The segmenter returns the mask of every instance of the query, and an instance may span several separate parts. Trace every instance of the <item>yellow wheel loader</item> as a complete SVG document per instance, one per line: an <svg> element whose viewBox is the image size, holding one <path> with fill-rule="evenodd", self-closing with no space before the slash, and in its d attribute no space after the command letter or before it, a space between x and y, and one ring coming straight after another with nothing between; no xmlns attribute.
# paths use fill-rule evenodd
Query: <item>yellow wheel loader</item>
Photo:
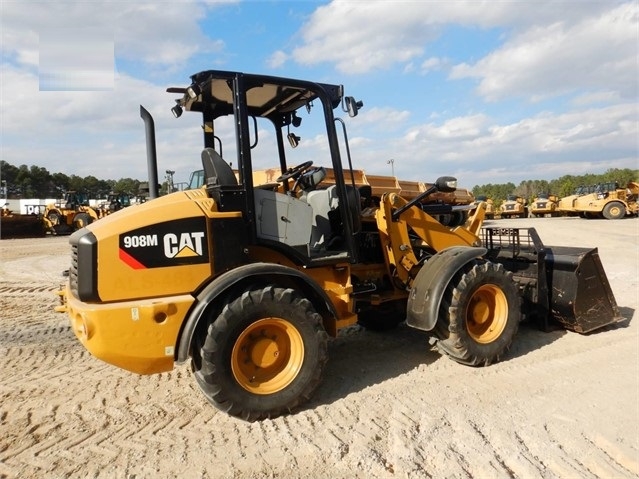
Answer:
<svg viewBox="0 0 639 479"><path fill-rule="evenodd" d="M97 210L99 218L106 216L126 207L131 206L132 202L131 194L125 193L115 193L113 192L108 194L107 199L98 205Z"/></svg>
<svg viewBox="0 0 639 479"><path fill-rule="evenodd" d="M358 321L367 328L388 329L405 320L410 327L429 332L437 349L457 362L478 367L496 362L507 354L523 317L534 319L543 330L551 327L551 321L582 333L622 320L596 249L545 247L533 229L481 229L486 206L482 202L461 226L446 226L435 217L467 210L473 205L448 205L429 201L438 194L455 192L456 179L444 176L408 200L399 190L383 192L375 201L371 185L359 184L352 164L345 121L334 114L341 108L352 120L363 106L338 85L226 71L204 71L193 75L188 86L167 89L178 96L171 111L177 118L186 111L202 114L204 187L157 197L157 171L152 117L141 107L146 126L151 201L113 213L71 235L71 267L59 310L67 313L77 339L97 358L140 375L170 371L175 364L190 361L195 380L207 401L229 414L253 421L291 412L309 399L320 383L327 360L327 340ZM255 185L252 172L271 164L280 161L272 182ZM237 164L237 176L228 163Z"/></svg>
<svg viewBox="0 0 639 479"><path fill-rule="evenodd" d="M100 218L101 216L100 212L89 205L88 194L68 190L63 201L47 205L43 214L42 218L46 230L52 234L69 234L86 226Z"/></svg>

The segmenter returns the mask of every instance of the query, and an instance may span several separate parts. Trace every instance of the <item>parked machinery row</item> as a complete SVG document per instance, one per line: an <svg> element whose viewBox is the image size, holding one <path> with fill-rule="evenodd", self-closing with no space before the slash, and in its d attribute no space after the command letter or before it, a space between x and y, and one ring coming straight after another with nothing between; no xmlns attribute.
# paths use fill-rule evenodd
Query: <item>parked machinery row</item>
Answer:
<svg viewBox="0 0 639 479"><path fill-rule="evenodd" d="M524 198L515 194L511 195L496 208L492 200L484 195L477 196L476 203L482 201L486 203L486 218L515 218L569 216L578 216L589 219L599 218L612 219L619 219L629 216L637 216L639 212L639 205L637 201L639 190L639 182L631 181L625 187L620 187L617 182L604 183L596 185L578 187L573 194L560 199L557 195L541 193L530 202Z"/></svg>

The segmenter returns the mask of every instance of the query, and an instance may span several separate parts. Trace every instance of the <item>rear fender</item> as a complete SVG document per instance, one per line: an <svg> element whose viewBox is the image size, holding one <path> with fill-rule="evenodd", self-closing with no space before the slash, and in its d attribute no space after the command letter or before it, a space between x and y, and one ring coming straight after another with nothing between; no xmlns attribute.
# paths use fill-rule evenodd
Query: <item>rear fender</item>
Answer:
<svg viewBox="0 0 639 479"><path fill-rule="evenodd" d="M475 259L483 257L487 252L486 248L477 247L455 246L443 250L434 255L422 268L418 273L415 279L408 299L406 324L419 330L430 331L435 327L443 294L448 284L455 274L466 264Z"/></svg>
<svg viewBox="0 0 639 479"><path fill-rule="evenodd" d="M230 301L246 287L256 283L293 288L301 292L313 305L318 313L323 317L337 317L338 313L325 291L308 276L297 270L283 265L264 263L253 263L235 268L222 274L206 286L197 296L193 306L184 323L178 336L176 352L176 361L180 363L186 361L190 355L192 341L195 333L201 322L206 320L208 315L222 308L226 302Z"/></svg>

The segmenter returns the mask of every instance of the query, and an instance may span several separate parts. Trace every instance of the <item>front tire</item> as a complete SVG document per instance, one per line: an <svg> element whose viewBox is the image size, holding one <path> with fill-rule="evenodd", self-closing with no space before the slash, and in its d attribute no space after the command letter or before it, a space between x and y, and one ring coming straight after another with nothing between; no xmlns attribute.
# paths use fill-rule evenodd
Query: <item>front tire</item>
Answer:
<svg viewBox="0 0 639 479"><path fill-rule="evenodd" d="M47 214L47 218L53 226L55 226L61 224L61 219L60 215L56 212L52 211Z"/></svg>
<svg viewBox="0 0 639 479"><path fill-rule="evenodd" d="M506 271L500 263L474 261L468 264L455 275L444 292L435 333L438 338L437 345L438 350L460 363L472 366L487 366L499 360L509 349L518 329L521 318L521 301L518 288L510 272Z"/></svg>
<svg viewBox="0 0 639 479"><path fill-rule="evenodd" d="M616 202L612 202L607 204L606 204L603 210L603 216L607 219L619 219L624 218L626 212L625 207L622 203Z"/></svg>
<svg viewBox="0 0 639 479"><path fill-rule="evenodd" d="M225 306L220 314L208 327L200 341L201 346L194 353L193 363L196 381L206 397L213 405L229 414L250 421L275 417L292 410L307 401L320 383L324 367L327 361L327 335L322 325L322 319L307 299L301 298L294 290L271 287L249 290Z"/></svg>

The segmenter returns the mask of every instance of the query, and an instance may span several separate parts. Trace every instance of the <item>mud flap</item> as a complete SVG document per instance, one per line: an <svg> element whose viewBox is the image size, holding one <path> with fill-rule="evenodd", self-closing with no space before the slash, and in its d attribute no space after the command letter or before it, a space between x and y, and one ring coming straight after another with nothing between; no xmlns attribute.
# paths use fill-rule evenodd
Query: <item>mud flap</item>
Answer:
<svg viewBox="0 0 639 479"><path fill-rule="evenodd" d="M487 249L478 247L454 246L443 250L434 255L418 273L414 281L407 303L406 325L425 331L433 330L437 322L442 297L448 284L458 270L467 263L486 254Z"/></svg>
<svg viewBox="0 0 639 479"><path fill-rule="evenodd" d="M581 333L586 333L624 319L620 314L617 304L599 257L597 248L585 248L545 246L546 255L545 262L550 300L549 304L552 317L566 328Z"/></svg>

